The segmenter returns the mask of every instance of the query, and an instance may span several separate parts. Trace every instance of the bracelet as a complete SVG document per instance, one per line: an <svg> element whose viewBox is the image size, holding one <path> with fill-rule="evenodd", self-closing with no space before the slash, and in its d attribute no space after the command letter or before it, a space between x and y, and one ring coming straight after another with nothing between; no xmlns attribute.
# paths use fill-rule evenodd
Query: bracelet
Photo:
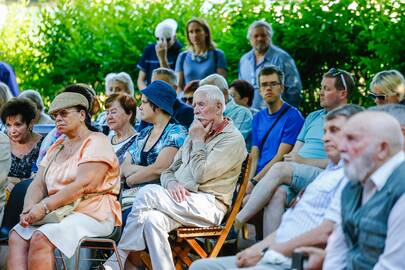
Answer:
<svg viewBox="0 0 405 270"><path fill-rule="evenodd" d="M268 247L264 248L261 252L261 257L265 256L263 255L270 249Z"/></svg>
<svg viewBox="0 0 405 270"><path fill-rule="evenodd" d="M49 214L50 212L50 211L46 204L44 200L42 200L41 203L45 211L45 214Z"/></svg>
<svg viewBox="0 0 405 270"><path fill-rule="evenodd" d="M259 183L258 182L256 179L252 178L251 177L250 181L254 187L255 186Z"/></svg>

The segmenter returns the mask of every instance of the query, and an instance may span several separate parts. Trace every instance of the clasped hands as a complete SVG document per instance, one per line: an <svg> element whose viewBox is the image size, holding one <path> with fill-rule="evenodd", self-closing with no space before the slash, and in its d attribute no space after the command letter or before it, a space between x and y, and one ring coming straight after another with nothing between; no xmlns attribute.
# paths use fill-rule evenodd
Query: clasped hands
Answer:
<svg viewBox="0 0 405 270"><path fill-rule="evenodd" d="M24 210L23 211L20 215L20 225L23 227L27 227L32 224L43 219L46 215L46 211L42 203L40 202L31 207L31 208Z"/></svg>

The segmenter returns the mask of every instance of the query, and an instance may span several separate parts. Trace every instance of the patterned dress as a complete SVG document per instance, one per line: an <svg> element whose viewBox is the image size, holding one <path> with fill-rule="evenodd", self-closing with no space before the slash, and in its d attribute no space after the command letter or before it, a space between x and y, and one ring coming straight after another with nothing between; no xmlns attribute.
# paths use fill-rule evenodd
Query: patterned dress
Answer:
<svg viewBox="0 0 405 270"><path fill-rule="evenodd" d="M30 178L32 173L37 171L36 162L38 157L41 144L44 138L42 137L37 143L33 149L27 154L21 158L18 157L11 153L11 167L8 176L15 177L23 179Z"/></svg>

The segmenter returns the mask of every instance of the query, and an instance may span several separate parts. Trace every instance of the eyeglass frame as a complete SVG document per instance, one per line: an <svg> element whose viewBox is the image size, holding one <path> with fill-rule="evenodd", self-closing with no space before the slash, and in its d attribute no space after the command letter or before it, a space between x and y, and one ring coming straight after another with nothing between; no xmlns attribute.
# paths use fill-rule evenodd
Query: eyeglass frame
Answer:
<svg viewBox="0 0 405 270"><path fill-rule="evenodd" d="M346 80L344 74L344 72L340 69L335 68L331 68L328 72L330 74L334 77L338 76L339 74L340 76L341 81L342 79L342 85L343 83L344 90L348 91Z"/></svg>
<svg viewBox="0 0 405 270"><path fill-rule="evenodd" d="M271 81L272 82L268 82L260 83L259 86L261 88L265 88L270 87L271 90L272 88L272 90L276 87L282 85L282 83L281 82Z"/></svg>
<svg viewBox="0 0 405 270"><path fill-rule="evenodd" d="M56 112L49 114L49 115L53 120L57 120L56 119L59 114L62 118L66 118L71 112L79 112L81 111L75 108L64 108L66 109L62 109ZM73 109L74 110L69 110L69 109Z"/></svg>

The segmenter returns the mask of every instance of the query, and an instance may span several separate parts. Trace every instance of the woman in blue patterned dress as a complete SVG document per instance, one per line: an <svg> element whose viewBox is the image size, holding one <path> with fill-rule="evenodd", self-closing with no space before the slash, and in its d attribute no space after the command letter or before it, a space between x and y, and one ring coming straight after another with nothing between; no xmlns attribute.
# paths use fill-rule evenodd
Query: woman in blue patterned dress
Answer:
<svg viewBox="0 0 405 270"><path fill-rule="evenodd" d="M187 135L187 131L182 125L177 123L172 117L173 113L173 105L176 99L176 93L172 86L162 81L158 80L150 84L148 87L141 91L142 95L140 109L141 119L152 124L141 130L134 143L130 146L121 166L121 175L125 182L126 186L123 195L123 208L132 205L132 198L140 187L146 184L155 183L160 183L160 176L161 172L170 166L178 150L182 145Z"/></svg>

